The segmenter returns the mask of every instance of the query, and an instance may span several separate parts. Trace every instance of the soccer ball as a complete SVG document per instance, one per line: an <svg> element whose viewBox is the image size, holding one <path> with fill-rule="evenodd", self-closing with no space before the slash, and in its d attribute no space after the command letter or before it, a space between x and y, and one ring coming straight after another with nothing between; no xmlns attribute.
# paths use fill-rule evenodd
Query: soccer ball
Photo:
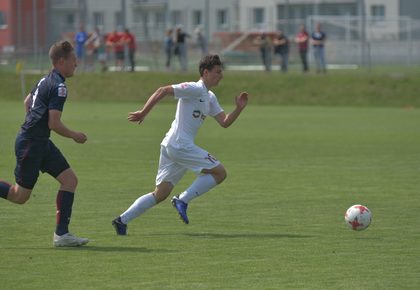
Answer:
<svg viewBox="0 0 420 290"><path fill-rule="evenodd" d="M345 214L345 219L346 223L350 228L354 230L359 231L366 229L370 224L372 219L372 215L370 210L365 206L361 205L354 205L349 208L348 209Z"/></svg>

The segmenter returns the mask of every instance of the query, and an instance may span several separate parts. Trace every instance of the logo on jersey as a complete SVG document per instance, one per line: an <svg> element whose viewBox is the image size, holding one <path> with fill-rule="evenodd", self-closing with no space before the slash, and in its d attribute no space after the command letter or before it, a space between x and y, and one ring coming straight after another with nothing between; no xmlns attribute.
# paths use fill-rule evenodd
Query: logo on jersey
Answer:
<svg viewBox="0 0 420 290"><path fill-rule="evenodd" d="M200 113L202 112L198 110L194 110L196 111L193 111L192 116L197 119L198 118L202 118L200 119L205 120L206 116L207 115Z"/></svg>
<svg viewBox="0 0 420 290"><path fill-rule="evenodd" d="M67 91L65 86L63 85L65 84L60 84L58 88L58 96L61 97L66 97L67 95Z"/></svg>
<svg viewBox="0 0 420 290"><path fill-rule="evenodd" d="M192 116L195 118L199 118L201 114L202 113L198 110L194 110L196 111L193 111Z"/></svg>

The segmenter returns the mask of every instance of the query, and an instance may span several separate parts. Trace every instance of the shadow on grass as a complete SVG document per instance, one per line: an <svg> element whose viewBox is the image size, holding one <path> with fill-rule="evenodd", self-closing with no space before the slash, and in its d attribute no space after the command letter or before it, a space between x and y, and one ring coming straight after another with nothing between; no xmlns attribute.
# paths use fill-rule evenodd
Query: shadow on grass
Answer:
<svg viewBox="0 0 420 290"><path fill-rule="evenodd" d="M183 235L191 237L203 238L208 239L233 239L237 238L260 239L265 239L270 238L274 239L295 238L311 238L314 236L306 235L289 234L265 233L230 233L232 234L226 233L184 233Z"/></svg>
<svg viewBox="0 0 420 290"><path fill-rule="evenodd" d="M91 252L120 252L141 253L172 253L176 252L175 250L163 249L154 249L142 247L119 246L92 246L86 245L88 246L78 247L72 247L64 248L66 247L58 248L54 248L57 250L75 250Z"/></svg>
<svg viewBox="0 0 420 290"><path fill-rule="evenodd" d="M1 249L8 250L15 250L19 251L26 250L40 250L69 251L74 251L97 252L120 252L137 253L173 253L177 252L176 250L162 249L154 249L142 247L118 246L107 246L85 245L87 246L75 247L47 247L49 248L43 247L6 247Z"/></svg>
<svg viewBox="0 0 420 290"><path fill-rule="evenodd" d="M119 246L99 246L93 245L95 246L86 245L88 246L78 247L64 247L54 248L57 250L78 250L82 251L99 252L126 252L151 253L165 253L174 252L173 250L163 249L154 249L142 247Z"/></svg>

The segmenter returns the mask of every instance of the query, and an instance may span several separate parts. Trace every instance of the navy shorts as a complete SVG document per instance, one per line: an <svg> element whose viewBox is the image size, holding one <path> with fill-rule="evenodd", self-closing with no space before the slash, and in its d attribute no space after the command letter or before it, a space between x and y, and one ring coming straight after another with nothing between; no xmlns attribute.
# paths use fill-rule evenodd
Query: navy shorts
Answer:
<svg viewBox="0 0 420 290"><path fill-rule="evenodd" d="M52 141L48 139L40 139L26 138L20 135L16 137L15 148L16 161L15 176L16 183L25 188L32 190L39 176L39 171L48 173L55 178L65 170L71 167L70 166L58 148L54 145Z"/></svg>

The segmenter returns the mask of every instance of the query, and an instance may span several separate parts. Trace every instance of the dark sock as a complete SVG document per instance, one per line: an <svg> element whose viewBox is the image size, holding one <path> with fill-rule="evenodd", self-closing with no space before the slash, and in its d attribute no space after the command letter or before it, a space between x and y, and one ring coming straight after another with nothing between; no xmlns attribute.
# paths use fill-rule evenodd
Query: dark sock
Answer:
<svg viewBox="0 0 420 290"><path fill-rule="evenodd" d="M0 181L0 198L2 198L7 199L9 191L11 187L11 184L8 183L3 181Z"/></svg>
<svg viewBox="0 0 420 290"><path fill-rule="evenodd" d="M74 193L66 191L61 191L61 190L57 192L56 204L57 208L56 219L56 229L55 233L60 236L64 234L68 233L68 224L69 226L72 211L72 207L74 198Z"/></svg>

